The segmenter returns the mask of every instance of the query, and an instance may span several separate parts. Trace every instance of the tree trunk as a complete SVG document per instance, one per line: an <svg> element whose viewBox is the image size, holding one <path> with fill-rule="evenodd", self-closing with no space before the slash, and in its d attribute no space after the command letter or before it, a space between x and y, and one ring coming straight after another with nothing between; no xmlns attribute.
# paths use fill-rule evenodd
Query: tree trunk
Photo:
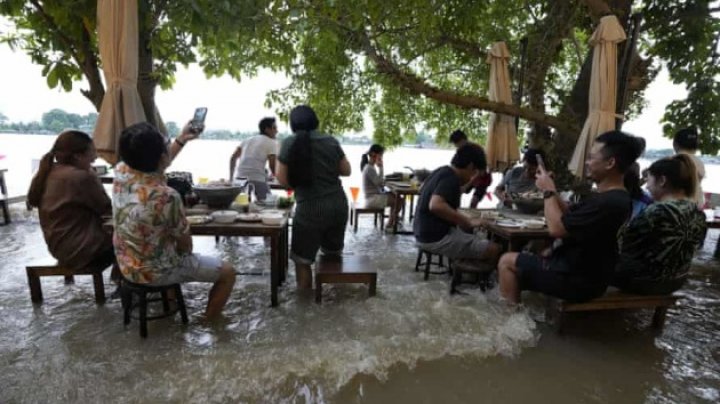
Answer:
<svg viewBox="0 0 720 404"><path fill-rule="evenodd" d="M153 125L163 133L167 135L167 130L161 118L155 102L155 92L158 82L153 76L154 68L154 61L151 46L152 33L159 21L154 21L154 15L150 12L149 3L139 4L139 16L140 20L139 25L138 68L138 79L137 88L147 122Z"/></svg>

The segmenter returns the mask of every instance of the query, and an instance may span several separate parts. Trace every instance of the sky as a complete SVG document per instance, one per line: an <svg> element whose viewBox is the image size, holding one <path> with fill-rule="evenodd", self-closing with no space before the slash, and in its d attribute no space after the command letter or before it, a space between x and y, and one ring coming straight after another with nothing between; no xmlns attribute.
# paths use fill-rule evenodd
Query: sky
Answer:
<svg viewBox="0 0 720 404"><path fill-rule="evenodd" d="M179 67L174 88L168 91L158 90L156 101L164 120L182 123L190 119L195 108L201 106L209 108L206 123L207 129L225 129L241 131L257 131L257 123L262 117L275 115L274 111L268 109L263 105L267 91L284 87L289 82L285 76L267 71L260 72L257 76L246 78L239 82L227 76L218 78L208 79L197 65L191 65L187 68ZM28 56L19 51L12 51L6 44L0 44L0 111L12 121L27 121L40 120L43 113L54 108L60 108L69 112L84 114L95 111L91 103L80 93L80 89L87 87L80 83L75 83L72 91L68 93L58 89L49 89L38 65L33 64ZM645 93L648 104L641 116L625 124L623 130L646 138L648 149L671 148L673 142L661 136L662 130L660 122L666 105L685 96L684 86L673 85L668 79L667 72L663 70ZM366 123L366 132L370 135L372 123ZM280 132L287 130L287 126L279 122Z"/></svg>

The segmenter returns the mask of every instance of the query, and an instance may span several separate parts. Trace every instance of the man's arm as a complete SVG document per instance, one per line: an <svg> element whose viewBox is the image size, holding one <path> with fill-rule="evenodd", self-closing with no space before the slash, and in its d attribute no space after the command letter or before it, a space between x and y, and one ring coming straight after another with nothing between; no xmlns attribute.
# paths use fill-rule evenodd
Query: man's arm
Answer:
<svg viewBox="0 0 720 404"><path fill-rule="evenodd" d="M188 142L197 138L204 129L205 128L201 128L198 132L192 132L190 122L188 122L183 128L180 135L170 144L168 153L171 161L176 157L186 144Z"/></svg>
<svg viewBox="0 0 720 404"><path fill-rule="evenodd" d="M343 156L339 163L339 172L340 176L350 176L351 174L351 167L349 161L348 161L346 156Z"/></svg>
<svg viewBox="0 0 720 404"><path fill-rule="evenodd" d="M235 167L236 167L237 159L239 159L242 153L242 147L238 146L235 151L232 155L230 159L230 171L229 180L231 183L234 179Z"/></svg>
<svg viewBox="0 0 720 404"><path fill-rule="evenodd" d="M536 187L545 193L550 194L545 198L544 205L544 213L550 236L558 239L569 235L562 221L562 216L568 209L567 205L559 197L556 186L552 178L550 173L539 167L539 172L536 179Z"/></svg>
<svg viewBox="0 0 720 404"><path fill-rule="evenodd" d="M288 180L288 176L287 165L279 160L277 160L276 165L276 178L283 187L290 188L290 185Z"/></svg>
<svg viewBox="0 0 720 404"><path fill-rule="evenodd" d="M460 227L467 229L484 225L484 221L481 219L470 219L451 207L442 196L436 194L432 194L429 204L429 208L430 212L439 217Z"/></svg>
<svg viewBox="0 0 720 404"><path fill-rule="evenodd" d="M272 154L268 156L268 161L270 169L271 172L273 176L276 176L276 155L274 154Z"/></svg>

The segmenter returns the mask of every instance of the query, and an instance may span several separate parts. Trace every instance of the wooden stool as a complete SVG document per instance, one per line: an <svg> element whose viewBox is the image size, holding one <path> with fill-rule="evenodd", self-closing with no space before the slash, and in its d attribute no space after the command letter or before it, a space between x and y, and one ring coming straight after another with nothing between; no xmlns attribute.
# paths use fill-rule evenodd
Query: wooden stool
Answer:
<svg viewBox="0 0 720 404"><path fill-rule="evenodd" d="M26 266L26 270L32 303L38 303L42 302L43 298L40 280L40 277L51 276L65 276L65 283L74 283L73 275L92 275L93 277L95 299L97 303L101 303L105 301L104 283L102 273L108 266L100 267L91 267L76 269L57 264L53 265L44 265Z"/></svg>
<svg viewBox="0 0 720 404"><path fill-rule="evenodd" d="M555 321L555 327L558 332L561 332L562 321L564 313L571 312L582 312L608 310L649 308L654 310L652 321L652 327L661 330L664 325L667 309L675 304L679 297L675 295L638 295L622 292L615 288L610 288L604 295L596 299L581 303L573 303L554 298L549 298L546 314Z"/></svg>
<svg viewBox="0 0 720 404"><path fill-rule="evenodd" d="M435 265L441 268L445 268L444 261L444 256L440 254L436 254L430 252L422 249L418 247L418 254L416 262L415 270L417 273L420 269L421 265L425 264L424 273L424 280L427 281L430 274L446 274L450 273L451 269L451 264L449 259L448 261L448 269L443 271L431 271L431 265ZM432 258L435 254L438 258L437 262L433 262Z"/></svg>
<svg viewBox="0 0 720 404"><path fill-rule="evenodd" d="M171 316L179 311L184 324L188 324L188 318L180 284L175 284L159 286L144 285L131 282L123 278L121 286L121 296L124 315L124 325L126 326L130 323L131 313L136 306L139 310L140 334L141 338L146 338L148 334L147 327L147 321L159 319ZM149 302L156 302L161 300L163 307L163 315L147 316L147 307ZM174 291L177 307L175 310L171 310L168 297L168 291ZM158 293L162 296L158 298L148 298L147 293ZM138 296L138 302L133 304L133 296Z"/></svg>
<svg viewBox="0 0 720 404"><path fill-rule="evenodd" d="M457 259L452 262L452 279L450 285L450 294L461 293L456 287L462 282L462 273L471 273L477 275L477 283L479 284L481 291L485 292L488 289L492 288L492 283L490 276L495 268L490 267L487 263L479 260L471 259Z"/></svg>
<svg viewBox="0 0 720 404"><path fill-rule="evenodd" d="M352 227L354 224L353 230L356 234L358 227L358 216L362 214L373 214L374 218L374 226L377 227L379 218L380 224L381 232L384 228L385 208L376 208L370 207L358 206L354 203L352 203L350 209L350 223Z"/></svg>
<svg viewBox="0 0 720 404"><path fill-rule="evenodd" d="M322 295L322 283L363 283L368 284L369 290L369 296L375 296L376 292L377 273L374 269L370 268L370 263L368 257L348 256L322 255L318 261L316 268L315 279L315 297L316 303L321 303Z"/></svg>

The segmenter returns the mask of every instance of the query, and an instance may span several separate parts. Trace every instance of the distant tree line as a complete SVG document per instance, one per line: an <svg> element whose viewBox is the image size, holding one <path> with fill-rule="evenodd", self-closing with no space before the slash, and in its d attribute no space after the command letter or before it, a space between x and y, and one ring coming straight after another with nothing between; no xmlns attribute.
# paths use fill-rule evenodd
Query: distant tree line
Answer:
<svg viewBox="0 0 720 404"><path fill-rule="evenodd" d="M92 133L97 120L98 114L94 112L83 115L68 112L61 109L55 108L43 114L40 121L22 122L13 122L0 111L0 132L24 134L56 134L66 129L76 129ZM207 129L202 135L202 139L223 140L242 140L250 137L258 133L253 131L233 131L225 129ZM408 142L423 147L435 147L434 137L423 130L416 133L415 142ZM370 145L373 139L367 136L341 136L340 140L344 144ZM177 122L169 121L165 125L171 138L177 136L181 129ZM291 134L287 132L278 133L278 139L282 140Z"/></svg>

